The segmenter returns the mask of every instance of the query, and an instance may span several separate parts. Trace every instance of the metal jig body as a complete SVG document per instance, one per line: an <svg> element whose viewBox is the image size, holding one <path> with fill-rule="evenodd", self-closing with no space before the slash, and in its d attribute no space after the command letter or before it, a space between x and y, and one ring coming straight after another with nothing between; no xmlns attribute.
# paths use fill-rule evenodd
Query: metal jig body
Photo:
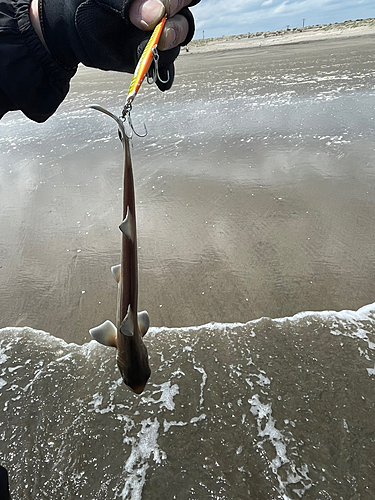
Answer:
<svg viewBox="0 0 375 500"><path fill-rule="evenodd" d="M155 28L139 60L133 75L128 91L127 97L120 117L117 117L101 106L97 105L92 105L88 106L104 113L116 120L122 133L131 139L133 133L140 137L145 137L147 134L146 126L144 124L145 134L140 134L135 131L131 118L132 104L140 88L143 81L147 74L147 82L153 84L157 79L163 83L167 83L169 79L169 71L168 74L168 79L165 81L160 78L158 67L159 56L157 48L158 43L167 18L166 13L162 19ZM126 120L131 130L130 134L126 134L125 125ZM153 62L154 64L152 75L150 75L150 69Z"/></svg>
<svg viewBox="0 0 375 500"><path fill-rule="evenodd" d="M158 79L164 83L167 83L160 79L158 68L159 55L157 50L157 46L168 15L165 15L155 28L139 60L129 87L128 93L122 113L122 118L125 119L129 114L132 108L132 103L134 100L146 75L148 83L153 83ZM149 72L152 62L154 62L154 69L152 77ZM134 132L130 119L129 124Z"/></svg>

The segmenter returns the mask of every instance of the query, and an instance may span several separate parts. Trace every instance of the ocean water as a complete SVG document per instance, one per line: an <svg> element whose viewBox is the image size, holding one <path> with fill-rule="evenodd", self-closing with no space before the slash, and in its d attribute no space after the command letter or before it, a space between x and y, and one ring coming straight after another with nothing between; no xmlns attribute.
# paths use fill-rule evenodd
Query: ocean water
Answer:
<svg viewBox="0 0 375 500"><path fill-rule="evenodd" d="M34 499L54 498L69 499L126 499L139 500L143 498L211 499L372 499L375 486L374 461L375 437L373 430L375 359L375 303L356 311L302 313L290 318L274 319L264 318L243 324L211 324L188 328L152 328L147 337L153 375L142 397L130 394L123 384L115 365L114 351L92 341L84 345L70 344L47 333L27 328L7 328L0 330L0 375L1 395L0 418L1 454L10 471L13 498Z"/></svg>
<svg viewBox="0 0 375 500"><path fill-rule="evenodd" d="M149 311L153 327L145 338L153 374L143 396L135 396L122 384L115 362L115 352L88 339L88 329L106 319L114 319L116 289L108 269L119 260L118 216L121 212L121 148L111 121L84 106L96 102L116 112L124 99L129 77L82 69L73 84L72 92L55 116L44 125L33 124L19 114L6 116L0 123L0 461L9 470L12 499L156 500L163 499L372 500L375 496L375 305L374 301L375 131L374 38L350 40L180 58L177 82L166 95L145 86L134 105L134 126L146 122L150 134L143 140L134 139L133 163L136 177L141 303Z"/></svg>

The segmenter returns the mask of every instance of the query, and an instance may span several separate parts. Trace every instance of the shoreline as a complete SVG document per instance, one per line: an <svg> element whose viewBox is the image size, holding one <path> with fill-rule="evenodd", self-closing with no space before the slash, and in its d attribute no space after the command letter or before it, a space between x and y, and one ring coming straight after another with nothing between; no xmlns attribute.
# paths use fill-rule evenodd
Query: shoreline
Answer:
<svg viewBox="0 0 375 500"><path fill-rule="evenodd" d="M182 50L180 55L188 55L202 53L251 48L300 43L314 42L317 41L375 35L375 19L371 18L365 20L349 21L334 24L324 25L317 25L285 30L269 31L252 33L214 38L194 40L189 44L187 50Z"/></svg>

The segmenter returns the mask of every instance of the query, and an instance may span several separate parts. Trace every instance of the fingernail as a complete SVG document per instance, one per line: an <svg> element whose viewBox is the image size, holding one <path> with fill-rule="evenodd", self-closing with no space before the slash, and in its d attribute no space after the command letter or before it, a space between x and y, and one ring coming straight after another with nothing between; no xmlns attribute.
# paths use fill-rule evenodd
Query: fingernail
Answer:
<svg viewBox="0 0 375 500"><path fill-rule="evenodd" d="M141 24L147 28L151 25L155 25L156 22L164 15L165 9L164 5L158 0L147 0L143 5L141 11Z"/></svg>
<svg viewBox="0 0 375 500"><path fill-rule="evenodd" d="M164 36L163 45L165 47L164 50L167 50L173 47L176 41L178 33L174 28L170 27L166 28Z"/></svg>

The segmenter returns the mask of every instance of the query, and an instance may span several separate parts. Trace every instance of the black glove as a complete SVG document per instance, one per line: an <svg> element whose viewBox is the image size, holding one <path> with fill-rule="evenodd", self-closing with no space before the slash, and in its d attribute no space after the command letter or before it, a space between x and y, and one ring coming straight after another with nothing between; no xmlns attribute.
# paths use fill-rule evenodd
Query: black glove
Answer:
<svg viewBox="0 0 375 500"><path fill-rule="evenodd" d="M73 69L80 62L87 66L108 70L133 73L140 55L152 32L146 32L139 29L132 24L129 19L129 10L132 0L42 0L41 24L46 43L53 57L66 69ZM167 51L160 51L159 70L161 79L165 80L169 71L169 79L167 83L157 82L161 90L168 90L173 83L174 69L173 63L179 53L180 46ZM194 34L194 19L188 8L184 8L178 13L185 16L189 24L189 31L183 45L187 45L191 40ZM201 0L193 0L190 5L197 4Z"/></svg>

